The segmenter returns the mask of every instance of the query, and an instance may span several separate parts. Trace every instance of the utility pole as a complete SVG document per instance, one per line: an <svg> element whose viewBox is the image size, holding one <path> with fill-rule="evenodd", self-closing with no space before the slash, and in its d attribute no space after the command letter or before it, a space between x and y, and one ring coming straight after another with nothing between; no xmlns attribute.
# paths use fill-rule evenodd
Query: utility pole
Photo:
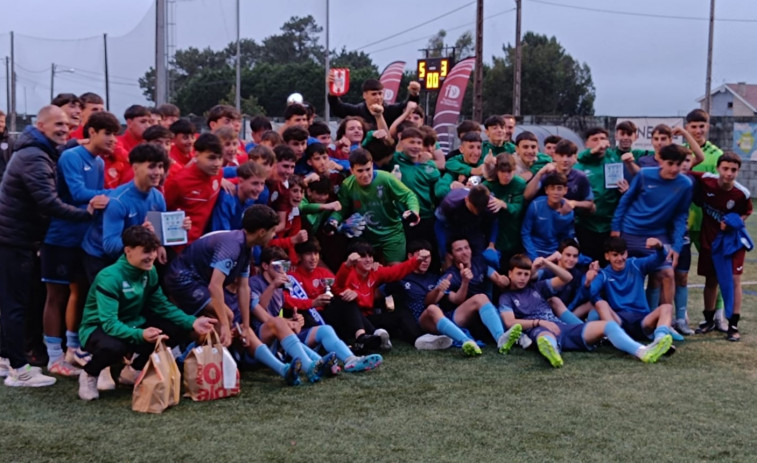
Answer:
<svg viewBox="0 0 757 463"><path fill-rule="evenodd" d="M54 84L55 70L56 66L54 62L51 65L51 71L50 92L50 100L51 102L54 98Z"/></svg>
<svg viewBox="0 0 757 463"><path fill-rule="evenodd" d="M16 132L16 119L17 115L16 106L16 85L15 62L14 35L14 31L10 31L10 43L11 47L10 64L11 69L10 74L11 81L10 106L9 116L10 122L10 132Z"/></svg>
<svg viewBox="0 0 757 463"><path fill-rule="evenodd" d="M482 122L483 107L482 109L483 95L483 21L483 14L484 0L477 0L476 23L475 61L474 80L473 120Z"/></svg>
<svg viewBox="0 0 757 463"><path fill-rule="evenodd" d="M5 56L6 79L6 93L7 103L6 114L10 114L11 110L11 94L10 71L10 64L9 57Z"/></svg>
<svg viewBox="0 0 757 463"><path fill-rule="evenodd" d="M709 32L707 61L706 80L706 89L704 103L704 110L708 113L710 112L711 100L711 86L712 64L713 43L714 29L715 0L710 0Z"/></svg>
<svg viewBox="0 0 757 463"><path fill-rule="evenodd" d="M155 69L156 73L155 90L155 102L157 106L167 102L167 67L166 44L166 0L156 0L156 64Z"/></svg>
<svg viewBox="0 0 757 463"><path fill-rule="evenodd" d="M330 118L330 106L328 98L329 90L328 78L330 71L330 45L329 41L330 31L329 27L330 5L330 0L326 0L326 16L325 39L326 50L325 63L325 93L324 116L326 122L328 125Z"/></svg>
<svg viewBox="0 0 757 463"><path fill-rule="evenodd" d="M521 97L521 65L522 61L521 46L521 24L522 0L515 0L516 6L516 28L515 51L514 76L513 83L513 115L518 118L521 114L521 107L520 103Z"/></svg>
<svg viewBox="0 0 757 463"><path fill-rule="evenodd" d="M107 111L110 111L110 107L109 104L110 100L109 95L109 74L108 55L107 38L107 34L103 34L104 54L104 64L105 86L105 106Z"/></svg>
<svg viewBox="0 0 757 463"><path fill-rule="evenodd" d="M236 73L235 96L235 104L237 111L241 113L241 64L240 41L240 0L236 0Z"/></svg>

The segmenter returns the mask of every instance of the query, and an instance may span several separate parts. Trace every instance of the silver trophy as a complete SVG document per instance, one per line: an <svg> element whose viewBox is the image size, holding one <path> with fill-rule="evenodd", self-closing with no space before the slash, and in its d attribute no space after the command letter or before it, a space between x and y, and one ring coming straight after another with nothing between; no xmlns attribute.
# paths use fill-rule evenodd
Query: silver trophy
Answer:
<svg viewBox="0 0 757 463"><path fill-rule="evenodd" d="M334 278L322 278L321 280L321 284L325 287L325 291L324 294L328 295L333 298L334 295L331 291L331 284L332 286L335 280Z"/></svg>

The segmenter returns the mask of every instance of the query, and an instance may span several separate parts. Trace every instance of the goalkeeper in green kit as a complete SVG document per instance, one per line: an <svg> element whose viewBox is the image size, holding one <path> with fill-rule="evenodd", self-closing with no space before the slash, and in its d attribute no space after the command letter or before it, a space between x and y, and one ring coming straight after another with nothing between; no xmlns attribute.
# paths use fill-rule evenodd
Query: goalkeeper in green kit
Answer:
<svg viewBox="0 0 757 463"><path fill-rule="evenodd" d="M351 152L349 159L352 175L344 181L338 193L338 199L342 207L340 211L333 212L327 224L331 230L335 230L343 220L347 219L339 230L351 237L363 236L377 251L377 255L382 256L385 264L401 262L406 258L406 241L403 225L403 220L413 227L420 222L418 199L414 193L391 174L383 171L374 171L371 153L359 147ZM399 204L407 209L400 215L396 209Z"/></svg>

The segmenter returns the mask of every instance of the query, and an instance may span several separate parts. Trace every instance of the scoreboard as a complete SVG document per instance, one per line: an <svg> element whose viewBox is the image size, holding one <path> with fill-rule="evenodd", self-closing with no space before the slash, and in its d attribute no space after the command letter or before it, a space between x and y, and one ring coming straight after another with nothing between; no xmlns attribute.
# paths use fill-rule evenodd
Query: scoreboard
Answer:
<svg viewBox="0 0 757 463"><path fill-rule="evenodd" d="M426 58L417 60L417 74L418 80L421 84L423 89L429 91L437 91L441 88L442 84L447 76L453 65L452 59L448 58Z"/></svg>

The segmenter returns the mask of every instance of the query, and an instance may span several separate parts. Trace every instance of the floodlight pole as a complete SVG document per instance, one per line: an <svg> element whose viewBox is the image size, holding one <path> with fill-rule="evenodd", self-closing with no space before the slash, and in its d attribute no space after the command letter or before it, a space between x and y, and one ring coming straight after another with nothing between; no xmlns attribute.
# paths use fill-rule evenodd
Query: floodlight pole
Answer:
<svg viewBox="0 0 757 463"><path fill-rule="evenodd" d="M711 87L712 65L713 44L714 28L715 0L711 0L710 5L709 30L707 62L706 81L706 89L704 103L704 110L708 113L710 112L711 100Z"/></svg>

